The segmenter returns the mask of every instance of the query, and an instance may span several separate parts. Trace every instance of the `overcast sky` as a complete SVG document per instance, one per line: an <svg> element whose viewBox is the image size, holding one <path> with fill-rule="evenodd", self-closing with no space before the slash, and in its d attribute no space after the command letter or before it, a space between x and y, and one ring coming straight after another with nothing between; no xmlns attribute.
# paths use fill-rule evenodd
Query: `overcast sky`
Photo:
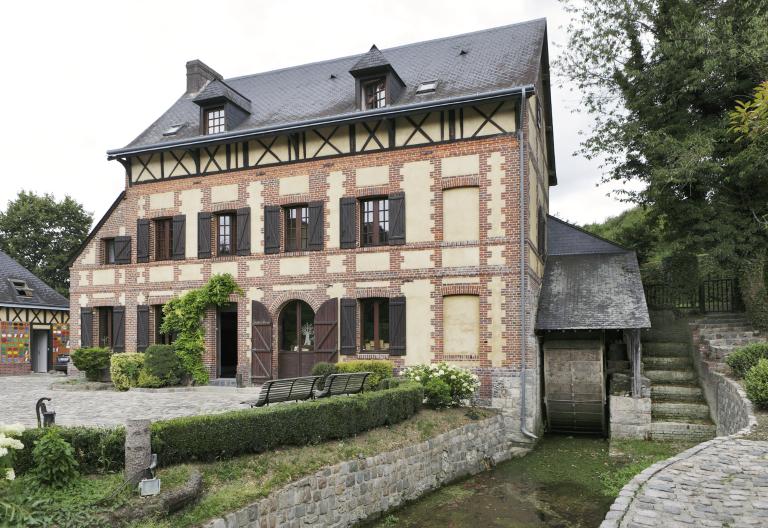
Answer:
<svg viewBox="0 0 768 528"><path fill-rule="evenodd" d="M185 62L195 58L201 59L227 78L364 52L374 43L384 48L544 17L548 19L550 55L553 59L564 40L568 18L556 0L459 1L393 0L383 3L336 1L155 0L111 1L48 1L42 2L8 2L3 5L2 53L0 95L2 101L0 210L22 189L53 193L58 199L70 194L99 220L124 186L124 171L117 161L107 162L105 150L124 146L162 114L185 90ZM597 164L572 155L579 143L578 131L588 128L589 116L571 113L577 96L553 85L554 130L559 185L552 189L550 211L559 217L579 223L602 220L629 207L606 194L610 188L596 185L601 175Z"/></svg>

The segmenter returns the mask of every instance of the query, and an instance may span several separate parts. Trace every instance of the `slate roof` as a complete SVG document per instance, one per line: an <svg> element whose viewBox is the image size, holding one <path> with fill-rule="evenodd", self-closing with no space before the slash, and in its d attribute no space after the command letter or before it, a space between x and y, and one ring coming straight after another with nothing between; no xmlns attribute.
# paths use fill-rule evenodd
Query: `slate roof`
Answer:
<svg viewBox="0 0 768 528"><path fill-rule="evenodd" d="M553 217L549 217L547 235L549 252L546 263L536 323L536 330L618 329L647 328L651 326L636 256L635 252L595 236Z"/></svg>
<svg viewBox="0 0 768 528"><path fill-rule="evenodd" d="M380 50L374 44L369 51L361 57L357 63L348 71L352 73L364 71L372 69L391 66L389 62Z"/></svg>
<svg viewBox="0 0 768 528"><path fill-rule="evenodd" d="M193 99L197 103L201 103L218 99L228 99L236 104L244 110L249 111L251 103L249 99L245 97L232 88L224 81L215 80L208 83Z"/></svg>
<svg viewBox="0 0 768 528"><path fill-rule="evenodd" d="M365 57L371 58L371 52L225 80L226 85L250 101L250 116L232 130L213 137L222 138L244 132L251 133L304 123L382 113L400 108L416 108L439 102L446 102L532 86L537 82L543 50L546 45L546 19L531 21L455 36L381 50L382 54L404 82L405 87L398 99L384 109L360 111L356 107L355 80L349 71ZM189 142L193 138L200 138L198 123L200 112L194 101L196 94L184 94L154 123L125 148L109 151L110 155L133 153L147 147ZM436 91L417 95L416 90L421 82L439 80ZM164 137L163 133L174 124L188 123L176 135Z"/></svg>
<svg viewBox="0 0 768 528"><path fill-rule="evenodd" d="M0 306L27 306L63 310L69 310L69 301L4 252L0 250ZM10 279L24 280L32 291L32 297L25 297L17 295L14 288L10 282Z"/></svg>

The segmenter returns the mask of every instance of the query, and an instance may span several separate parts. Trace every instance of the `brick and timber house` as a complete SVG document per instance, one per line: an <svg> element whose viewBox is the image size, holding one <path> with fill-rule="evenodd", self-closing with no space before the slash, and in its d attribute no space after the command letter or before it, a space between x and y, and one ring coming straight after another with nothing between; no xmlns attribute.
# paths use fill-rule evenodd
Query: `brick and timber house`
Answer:
<svg viewBox="0 0 768 528"><path fill-rule="evenodd" d="M316 362L364 358L390 359L399 367L445 360L471 369L481 377L481 399L505 410L525 434L541 430L540 357L534 322L545 263L549 187L556 184L552 127L546 23L543 19L383 50L374 47L364 54L230 79L197 60L187 63L186 92L130 145L107 153L125 167L125 188L71 263L72 338L82 346L102 344L119 351L136 351L169 339L158 332L163 303L221 273L231 273L245 292L223 310L210 309L205 319L206 347L205 362L213 379L236 379L242 384L307 374Z"/></svg>
<svg viewBox="0 0 768 528"><path fill-rule="evenodd" d="M69 301L64 297L4 252L0 250L0 376L52 371L59 354L69 354Z"/></svg>

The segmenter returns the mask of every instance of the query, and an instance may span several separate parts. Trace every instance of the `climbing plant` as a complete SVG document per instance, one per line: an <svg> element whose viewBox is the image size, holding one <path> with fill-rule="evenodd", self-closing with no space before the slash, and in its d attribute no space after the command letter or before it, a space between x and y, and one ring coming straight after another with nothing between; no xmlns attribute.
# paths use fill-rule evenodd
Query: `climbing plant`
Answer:
<svg viewBox="0 0 768 528"><path fill-rule="evenodd" d="M190 374L196 384L206 384L210 378L203 364L202 359L204 348L204 340L203 317L207 308L211 306L219 307L229 302L229 296L234 293L242 294L242 290L230 274L213 275L208 283L199 288L189 291L180 297L170 300L163 308L164 318L161 330L164 334L170 333L175 335L174 345L184 367Z"/></svg>

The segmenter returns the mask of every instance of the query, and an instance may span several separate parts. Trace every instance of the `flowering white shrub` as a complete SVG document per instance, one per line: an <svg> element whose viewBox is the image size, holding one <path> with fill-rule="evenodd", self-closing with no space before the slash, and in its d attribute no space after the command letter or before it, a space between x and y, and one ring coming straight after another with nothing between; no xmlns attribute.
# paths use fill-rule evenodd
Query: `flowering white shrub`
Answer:
<svg viewBox="0 0 768 528"><path fill-rule="evenodd" d="M12 458L13 452L10 450L19 450L24 448L24 444L15 437L20 436L24 430L24 426L20 424L16 424L8 425L0 424L0 480L15 480L15 473L12 466Z"/></svg>
<svg viewBox="0 0 768 528"><path fill-rule="evenodd" d="M415 366L405 369L404 375L408 378L424 385L427 402L435 407L458 406L472 397L479 386L479 380L476 375L463 368L443 362L436 364ZM445 402L441 392L446 392L446 385L450 392L450 402Z"/></svg>

